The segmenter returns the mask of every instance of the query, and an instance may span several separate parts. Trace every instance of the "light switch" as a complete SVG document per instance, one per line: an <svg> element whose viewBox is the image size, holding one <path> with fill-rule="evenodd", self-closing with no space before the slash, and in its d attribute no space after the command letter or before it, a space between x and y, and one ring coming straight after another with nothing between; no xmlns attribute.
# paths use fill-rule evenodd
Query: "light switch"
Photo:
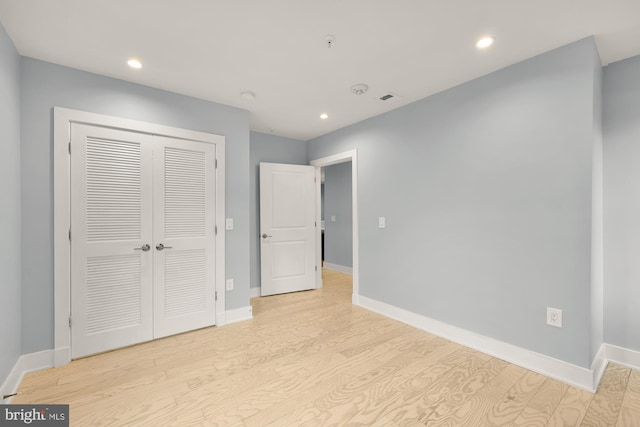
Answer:
<svg viewBox="0 0 640 427"><path fill-rule="evenodd" d="M386 221L385 217L379 217L378 222L378 226L380 229L384 229L386 226Z"/></svg>
<svg viewBox="0 0 640 427"><path fill-rule="evenodd" d="M331 222L336 222L336 216L334 215L333 214L330 218Z"/></svg>
<svg viewBox="0 0 640 427"><path fill-rule="evenodd" d="M233 230L234 227L233 222L233 218L227 218L226 221L226 230Z"/></svg>

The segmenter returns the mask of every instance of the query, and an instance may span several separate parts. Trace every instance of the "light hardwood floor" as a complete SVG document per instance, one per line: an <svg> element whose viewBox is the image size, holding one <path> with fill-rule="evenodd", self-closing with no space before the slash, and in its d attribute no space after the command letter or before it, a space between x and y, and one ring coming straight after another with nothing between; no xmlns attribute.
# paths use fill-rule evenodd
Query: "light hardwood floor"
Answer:
<svg viewBox="0 0 640 427"><path fill-rule="evenodd" d="M323 289L263 298L252 299L255 319L219 328L209 328L75 361L66 366L33 373L25 377L14 403L70 403L71 426L202 425L259 426L497 426L640 426L640 372L613 365L608 367L597 394L588 393L352 305L350 276L325 270Z"/></svg>

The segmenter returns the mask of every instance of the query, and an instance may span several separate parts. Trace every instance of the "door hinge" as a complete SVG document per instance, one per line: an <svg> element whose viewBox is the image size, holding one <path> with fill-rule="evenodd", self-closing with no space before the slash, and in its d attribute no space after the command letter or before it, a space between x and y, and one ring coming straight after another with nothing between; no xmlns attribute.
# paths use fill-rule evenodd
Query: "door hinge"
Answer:
<svg viewBox="0 0 640 427"><path fill-rule="evenodd" d="M314 221L314 227L317 228L317 221Z"/></svg>
<svg viewBox="0 0 640 427"><path fill-rule="evenodd" d="M218 293L219 292L215 291L215 301L219 300L218 299Z"/></svg>
<svg viewBox="0 0 640 427"><path fill-rule="evenodd" d="M218 166L218 161L216 157L215 162L215 167L217 170Z"/></svg>
<svg viewBox="0 0 640 427"><path fill-rule="evenodd" d="M318 269L317 264L315 267L315 270L317 273Z"/></svg>
<svg viewBox="0 0 640 427"><path fill-rule="evenodd" d="M214 230L215 234L216 236L218 232L218 228L216 224L215 227L215 232Z"/></svg>
<svg viewBox="0 0 640 427"><path fill-rule="evenodd" d="M314 183L318 182L317 181L317 179L315 176L314 178Z"/></svg>
<svg viewBox="0 0 640 427"><path fill-rule="evenodd" d="M71 240L71 230L69 228L68 236L70 242Z"/></svg>
<svg viewBox="0 0 640 427"><path fill-rule="evenodd" d="M72 324L72 319L73 318L69 317L69 328L71 328Z"/></svg>
<svg viewBox="0 0 640 427"><path fill-rule="evenodd" d="M71 153L71 142L69 142L68 145L68 151L70 155Z"/></svg>

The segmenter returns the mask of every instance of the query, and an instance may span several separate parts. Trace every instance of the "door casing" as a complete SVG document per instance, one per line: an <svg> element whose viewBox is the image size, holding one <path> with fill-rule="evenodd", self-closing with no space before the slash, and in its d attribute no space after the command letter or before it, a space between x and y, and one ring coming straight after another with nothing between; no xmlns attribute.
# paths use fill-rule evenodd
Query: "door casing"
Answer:
<svg viewBox="0 0 640 427"><path fill-rule="evenodd" d="M357 150L356 149L316 159L311 161L310 165L320 168L350 161L352 162L352 243L353 273L352 278L353 286L352 303L358 306L359 292L359 269L358 210L358 188L357 184L358 180L358 169ZM319 226L317 232L317 248L316 252L318 259L318 265L321 265L321 231ZM321 183L318 179L317 186L317 217L321 219L321 214L320 187ZM320 268L316 278L317 288L322 287L322 273Z"/></svg>

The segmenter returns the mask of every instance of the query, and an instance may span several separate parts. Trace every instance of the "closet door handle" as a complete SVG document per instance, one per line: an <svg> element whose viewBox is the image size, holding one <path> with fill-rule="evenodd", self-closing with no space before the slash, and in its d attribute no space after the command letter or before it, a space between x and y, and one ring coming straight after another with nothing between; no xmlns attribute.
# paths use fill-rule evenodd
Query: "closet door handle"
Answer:
<svg viewBox="0 0 640 427"><path fill-rule="evenodd" d="M144 244L144 245L138 248L134 248L134 250L136 250L149 251L150 249L150 245L148 244Z"/></svg>
<svg viewBox="0 0 640 427"><path fill-rule="evenodd" d="M164 246L164 244L162 243L160 243L156 245L156 249L159 251L163 250L164 249L169 249L173 248L169 246Z"/></svg>
<svg viewBox="0 0 640 427"><path fill-rule="evenodd" d="M263 239L265 239L273 236L270 235L267 235L265 232L262 236Z"/></svg>

